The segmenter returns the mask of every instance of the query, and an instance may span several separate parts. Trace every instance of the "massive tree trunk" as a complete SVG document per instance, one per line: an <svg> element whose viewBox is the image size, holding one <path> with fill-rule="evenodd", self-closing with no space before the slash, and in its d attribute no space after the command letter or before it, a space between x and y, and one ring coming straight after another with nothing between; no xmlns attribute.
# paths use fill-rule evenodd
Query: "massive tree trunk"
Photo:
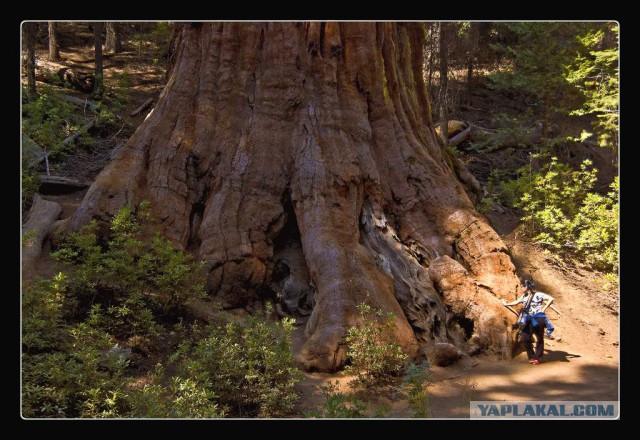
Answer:
<svg viewBox="0 0 640 440"><path fill-rule="evenodd" d="M290 312L300 314L313 307L306 328L306 342L296 357L306 369L333 370L344 364L346 353L343 338L348 328L359 323L356 305L363 300L396 316L395 329L386 336L416 356L420 347L427 353L436 342L451 342L466 350L468 342L502 349L509 344L511 318L500 304L499 298L514 299L518 282L504 245L482 216L475 212L450 156L436 142L422 71L423 28L420 24L388 23L315 23L210 23L180 25L175 62L167 85L150 115L93 184L68 227L75 230L93 218L106 220L124 205L150 200L157 219L156 227L182 247L206 260L209 290L232 307L246 306L267 294L282 296Z"/></svg>

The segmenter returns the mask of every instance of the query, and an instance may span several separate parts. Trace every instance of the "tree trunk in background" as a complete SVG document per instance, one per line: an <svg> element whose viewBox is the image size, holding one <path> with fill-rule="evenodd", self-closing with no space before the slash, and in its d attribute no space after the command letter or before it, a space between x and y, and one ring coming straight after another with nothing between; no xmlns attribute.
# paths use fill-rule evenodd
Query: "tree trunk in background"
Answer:
<svg viewBox="0 0 640 440"><path fill-rule="evenodd" d="M106 32L105 51L109 53L120 53L122 50L121 36L120 34L119 23L113 22L106 22Z"/></svg>
<svg viewBox="0 0 640 440"><path fill-rule="evenodd" d="M93 26L95 53L95 82L93 96L99 100L102 96L104 83L103 72L103 60L102 45L103 37L102 39L103 22L94 22Z"/></svg>
<svg viewBox="0 0 640 440"><path fill-rule="evenodd" d="M49 49L49 61L59 61L60 57L58 41L57 34L57 23L53 21L49 21L48 24Z"/></svg>
<svg viewBox="0 0 640 440"><path fill-rule="evenodd" d="M479 40L479 27L480 23L475 22L471 22L469 30L469 37L467 55L467 99L470 104L471 100L472 88L473 76L473 67L477 52Z"/></svg>
<svg viewBox="0 0 640 440"><path fill-rule="evenodd" d="M430 91L433 89L433 85L432 81L434 69L434 62L435 44L436 36L438 29L436 24L429 24L428 27L427 48L429 54L427 68L428 72L427 81L427 85Z"/></svg>
<svg viewBox="0 0 640 440"><path fill-rule="evenodd" d="M29 100L35 99L37 95L36 84L36 64L35 47L37 32L37 23L31 22L25 22L23 26L23 33L24 43L26 47L27 55L27 92Z"/></svg>
<svg viewBox="0 0 640 440"><path fill-rule="evenodd" d="M475 210L454 170L452 158L436 142L422 71L423 27L413 23L185 23L179 25L176 57L170 78L153 111L93 184L67 227L75 231L94 217L105 222L124 205L150 200L157 222L154 227L180 246L206 261L208 291L229 307L251 307L262 299L280 296L294 314L304 314L305 303L313 307L305 329L306 341L295 357L308 370L334 371L346 361L344 337L349 327L361 322L355 305L363 301L395 315L395 328L385 336L415 356L420 348L428 355L436 342L452 342L465 351L476 344L510 352L511 318L498 300L514 298L519 284L503 242Z"/></svg>
<svg viewBox="0 0 640 440"><path fill-rule="evenodd" d="M448 81L448 36L450 24L442 22L444 23L440 23L439 48L439 72L440 76L439 81L439 103L441 124L441 128L445 145L446 146L448 142L448 107L447 103Z"/></svg>

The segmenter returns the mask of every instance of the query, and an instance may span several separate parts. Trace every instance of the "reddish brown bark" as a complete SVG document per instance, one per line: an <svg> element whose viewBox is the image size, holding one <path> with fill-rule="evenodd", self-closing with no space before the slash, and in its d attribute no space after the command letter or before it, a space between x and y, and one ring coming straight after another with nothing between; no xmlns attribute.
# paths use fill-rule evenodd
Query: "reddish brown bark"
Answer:
<svg viewBox="0 0 640 440"><path fill-rule="evenodd" d="M183 24L179 29L175 62L167 85L151 114L109 166L101 173L70 223L73 230L93 218L106 219L125 204L138 204L143 198L152 201L160 231L207 262L209 290L235 306L247 305L269 286L287 296L314 297L315 306L306 328L308 339L296 359L307 369L333 370L345 361L343 338L349 326L358 324L356 304L364 300L397 316L395 330L387 336L415 355L420 344L427 352L435 342L452 341L463 349L471 336L494 348L502 344L512 318L499 306L499 298L513 299L517 286L514 269L499 238L476 211L457 176L452 159L436 143L422 72L422 27L417 23L217 23ZM284 282L274 269L284 260L291 270ZM475 307L468 311L460 301L467 295ZM429 268L437 260L437 271Z"/></svg>

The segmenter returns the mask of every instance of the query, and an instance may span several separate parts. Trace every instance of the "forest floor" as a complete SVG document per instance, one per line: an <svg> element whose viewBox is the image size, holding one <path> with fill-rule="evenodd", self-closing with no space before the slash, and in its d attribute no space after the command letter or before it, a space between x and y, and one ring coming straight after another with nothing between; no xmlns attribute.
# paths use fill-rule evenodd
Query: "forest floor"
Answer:
<svg viewBox="0 0 640 440"><path fill-rule="evenodd" d="M535 279L537 290L549 293L557 299L554 304L562 313L562 317L552 311L548 314L556 328L554 340L545 340L545 353L542 364L535 366L528 363L524 352L509 361L485 354L461 360L449 367L431 367L429 411L434 418L469 417L469 400L618 400L619 384L619 341L618 292L607 285L600 275L583 268L577 263L568 263L523 238L519 233L518 218L508 210L487 212L487 217L509 248L520 277ZM101 134L102 138L113 140L105 144L104 161L97 161L89 153L59 168L59 174L91 182L108 161L108 154L129 137L142 122L152 107L135 117L128 117L130 112L151 96L155 101L163 87L164 68L154 63L152 57L143 58L140 51L130 47L122 53L105 57L105 77L107 81L126 69L130 82L127 108L123 112L122 128ZM297 386L301 396L298 406L299 418L319 408L324 401L320 386L338 380L338 390L348 394L353 393L347 382L354 378L341 374L305 373L304 378ZM398 418L412 417L406 398L401 396L399 379L386 389L368 392L365 396L371 415L378 408L385 408L387 417ZM60 63L71 67L90 69L93 63L91 46L66 44ZM63 219L72 215L84 197L85 190L69 194L50 194L43 197L61 203ZM293 350L299 350L304 338L304 325L299 325L294 333ZM40 275L51 275L53 266L45 256L39 264ZM493 153L497 161L503 152L485 153L485 160ZM85 98L82 94L64 89L66 93ZM46 56L45 47L38 53L42 61ZM78 36L78 41L86 42L91 39L88 33L83 39Z"/></svg>

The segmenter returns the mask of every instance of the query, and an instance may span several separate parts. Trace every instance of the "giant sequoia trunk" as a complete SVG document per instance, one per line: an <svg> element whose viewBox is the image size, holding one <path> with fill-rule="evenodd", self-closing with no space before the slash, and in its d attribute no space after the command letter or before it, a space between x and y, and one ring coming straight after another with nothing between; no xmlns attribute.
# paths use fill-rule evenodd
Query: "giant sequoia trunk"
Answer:
<svg viewBox="0 0 640 440"><path fill-rule="evenodd" d="M150 199L158 220L157 228L178 244L206 261L209 291L234 307L241 307L275 291L292 314L311 312L305 333L308 339L296 357L306 369L334 370L345 362L344 334L349 327L358 324L357 303L365 301L396 316L394 331L386 335L415 356L421 346L427 354L436 342L452 342L464 350L468 342L510 350L510 318L498 299L513 299L518 285L512 264L499 237L475 211L461 181L471 179L436 142L422 72L422 25L410 23L204 23L180 25L172 74L154 110L92 186L68 226L75 230L93 218L106 219L122 206Z"/></svg>

